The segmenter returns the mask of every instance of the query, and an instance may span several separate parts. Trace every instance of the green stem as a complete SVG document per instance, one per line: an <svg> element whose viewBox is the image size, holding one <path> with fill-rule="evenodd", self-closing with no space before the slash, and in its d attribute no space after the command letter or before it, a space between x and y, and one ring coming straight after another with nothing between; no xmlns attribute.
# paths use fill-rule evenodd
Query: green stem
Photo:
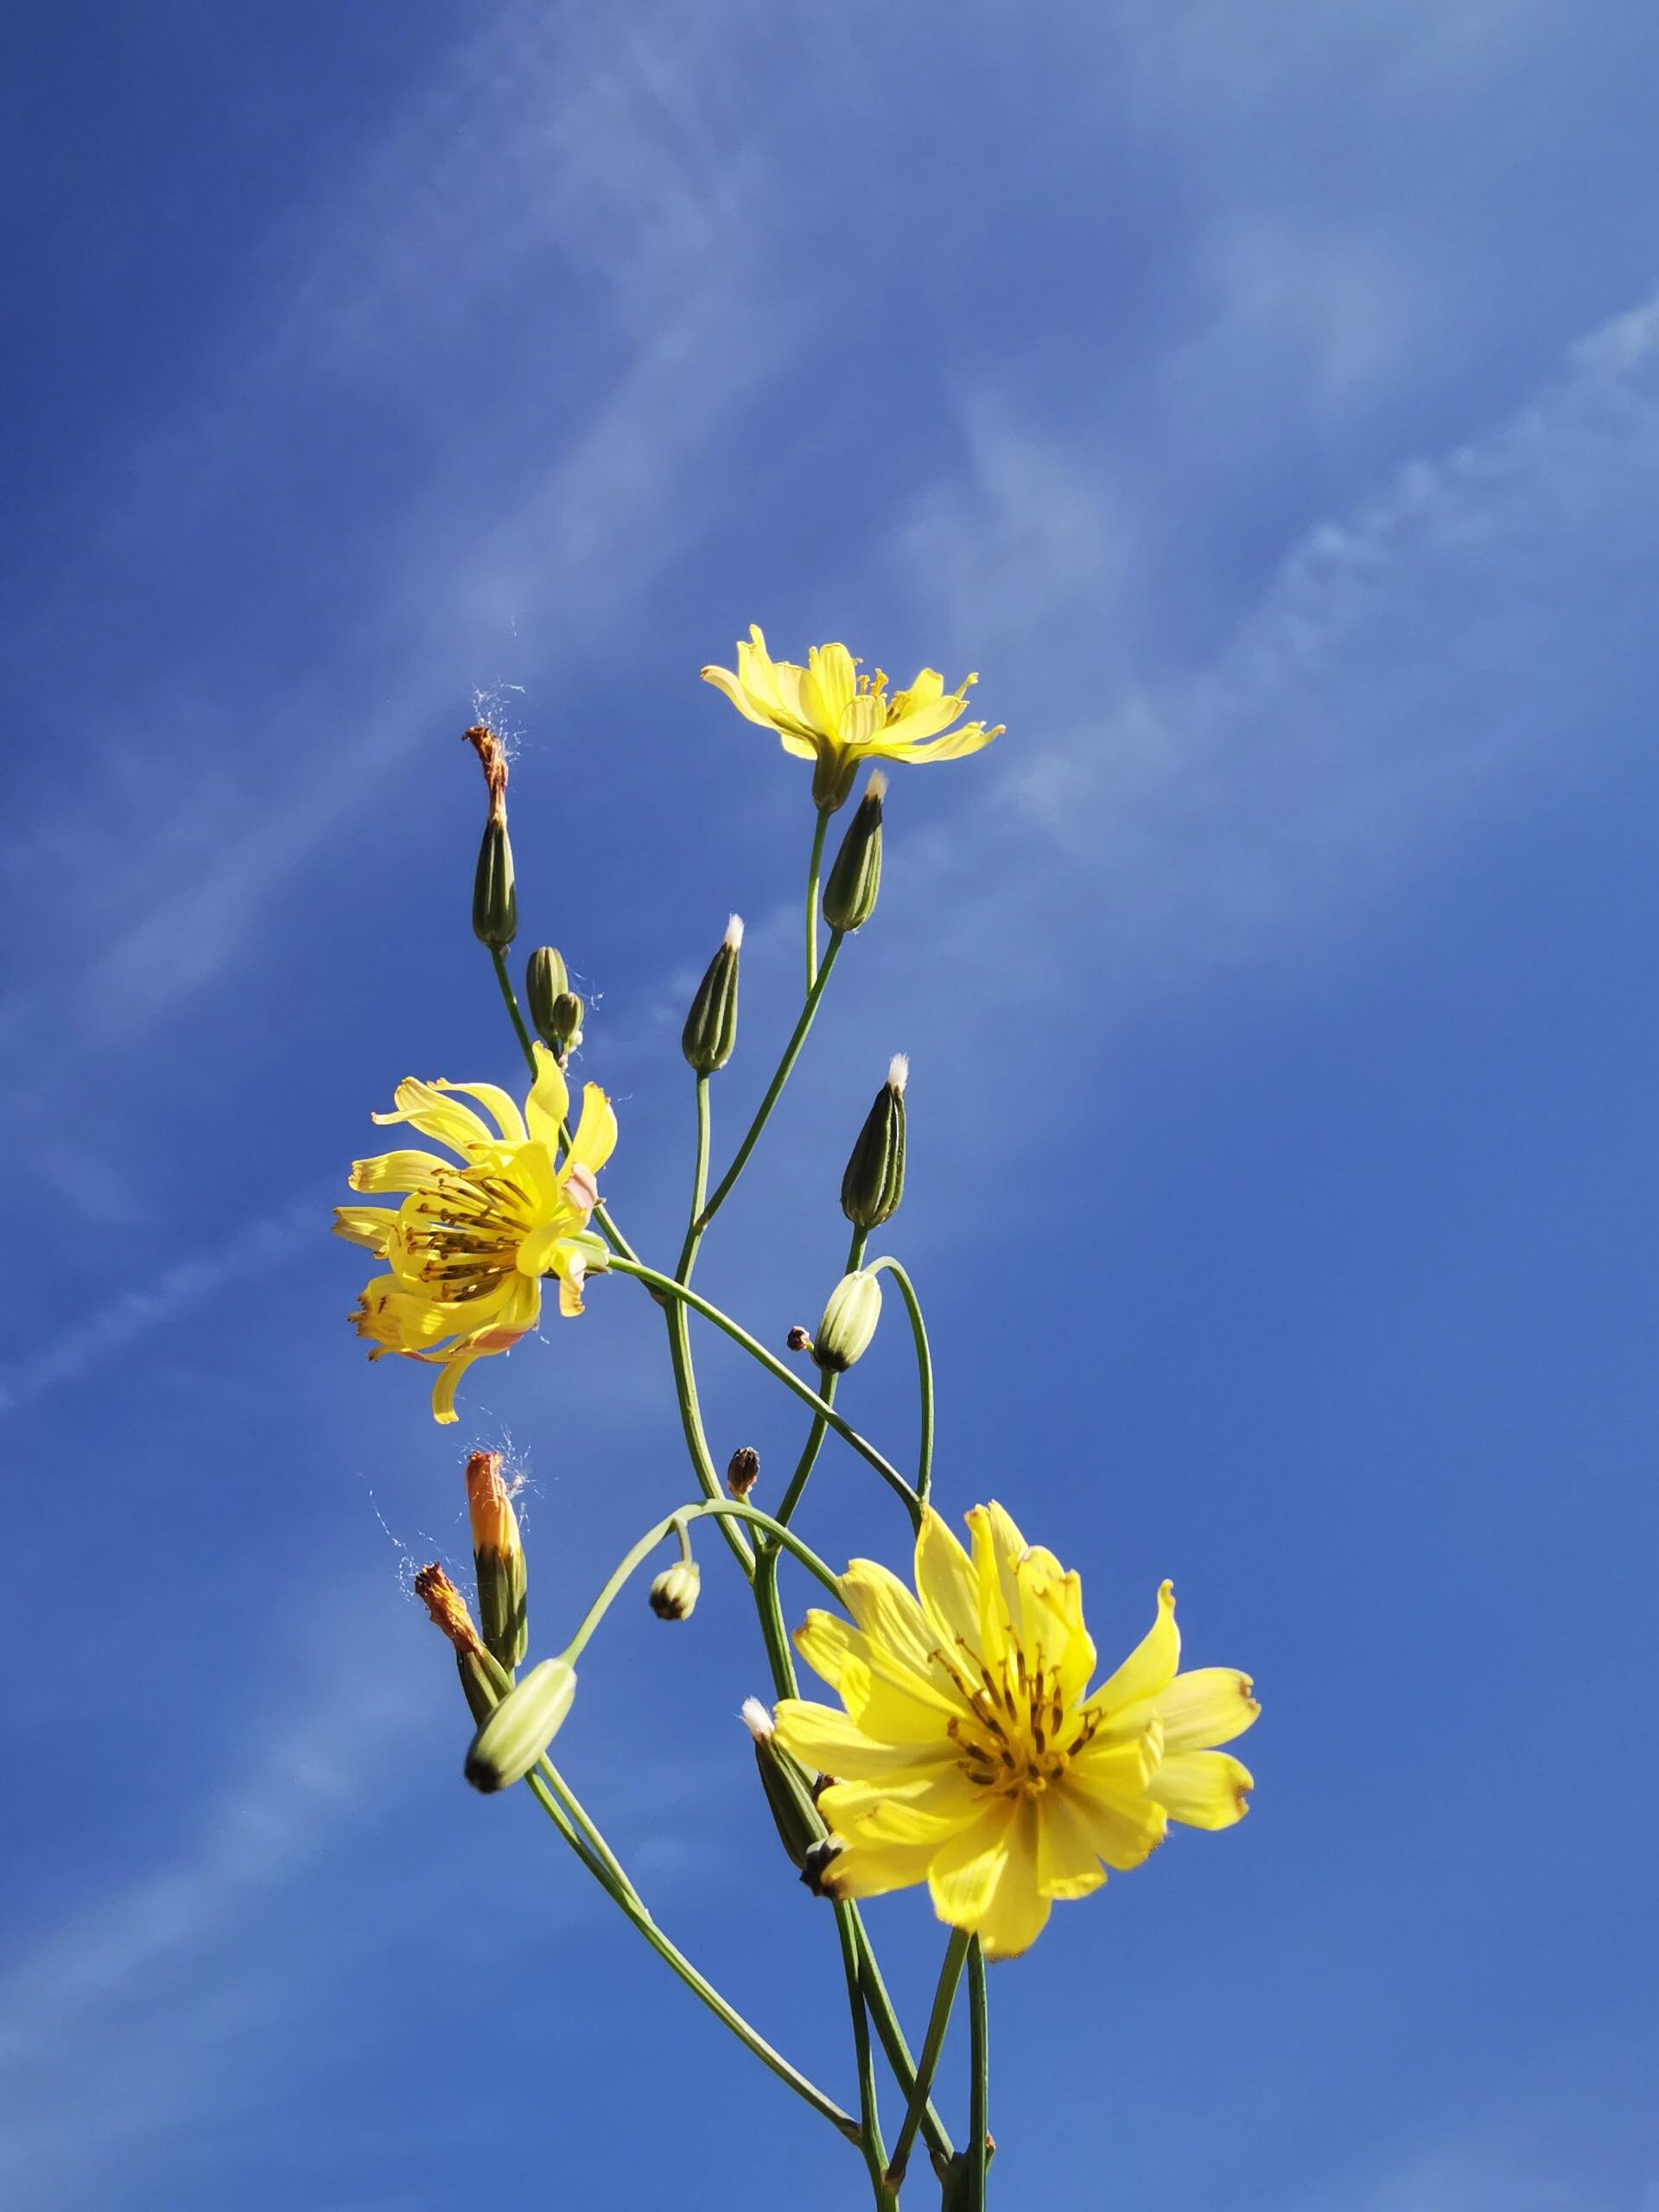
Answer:
<svg viewBox="0 0 1659 2212"><path fill-rule="evenodd" d="M664 1300L664 1306L673 1376L683 1433L695 1475L706 1499L715 1500L721 1495L720 1478L709 1444L702 1414L685 1306L677 1301ZM710 1106L708 1076L699 1071L696 1081L696 1140L690 1224L676 1274L676 1281L686 1282L694 1264L700 1235L696 1223L706 1190L710 1141ZM746 1579L753 1582L755 1572L753 1553L740 1528L732 1521L721 1521L721 1532Z"/></svg>
<svg viewBox="0 0 1659 2212"><path fill-rule="evenodd" d="M918 2070L879 1967L867 1929L855 1905L849 1905L860 1948L861 1979L871 2018L901 2091L908 2097L914 2089ZM954 2145L931 2099L923 2106L922 2133L937 2165L951 2158Z"/></svg>
<svg viewBox="0 0 1659 2212"><path fill-rule="evenodd" d="M529 1071L533 1081L538 1072L532 1042L522 1016L509 972L505 954L501 949L492 947L491 957L499 987Z"/></svg>
<svg viewBox="0 0 1659 2212"><path fill-rule="evenodd" d="M883 1478L906 1504L914 1528L921 1526L920 1502L915 1491L891 1462L839 1415L823 1406L818 1395L731 1318L688 1287L634 1260L616 1257L609 1263L613 1270L634 1276L655 1292L684 1304L711 1322L809 1406Z"/></svg>
<svg viewBox="0 0 1659 2212"><path fill-rule="evenodd" d="M901 2184L943 2047L949 2019L972 1939L968 1932L953 1929L942 1964L914 2083L904 2120L887 2171L888 2180L895 2189Z"/></svg>
<svg viewBox="0 0 1659 2212"><path fill-rule="evenodd" d="M988 2027L985 1966L982 1947L976 1938L971 1947L969 1963L970 2038L970 2095L967 2212L985 2212L988 2149Z"/></svg>
<svg viewBox="0 0 1659 2212"><path fill-rule="evenodd" d="M930 1347L919 1300L907 1271L895 1260L884 1256L873 1264L871 1272L888 1271L899 1287L909 1316L916 1350L920 1410L920 1435L917 1496L925 1502L931 1488L934 1440L934 1381Z"/></svg>
<svg viewBox="0 0 1659 2212"><path fill-rule="evenodd" d="M706 1980L656 1924L637 1897L613 1892L620 1908L665 1963L747 2049L851 2142L862 2147L863 2133L858 2122L777 2051ZM533 1770L526 1779L533 1793L568 1841L570 1834L566 1814L539 1771Z"/></svg>
<svg viewBox="0 0 1659 2212"><path fill-rule="evenodd" d="M821 1558L791 1531L771 1516L740 1500L718 1499L683 1506L649 1529L624 1556L601 1590L560 1656L573 1664L627 1580L652 1550L686 1523L704 1517L728 1517L741 1520L762 1529L798 1559L831 1594L840 1599L840 1580Z"/></svg>
<svg viewBox="0 0 1659 2212"><path fill-rule="evenodd" d="M805 911L806 987L810 995L818 977L818 912L822 859L830 816L828 809L818 809L810 862Z"/></svg>
<svg viewBox="0 0 1659 2212"><path fill-rule="evenodd" d="M836 1917L850 2010L859 2091L861 2141L878 2212L890 2212L898 2203L897 2191L887 2180L887 2159L880 2124L878 2094L868 2017L859 1969L859 1948L848 1907L836 1904Z"/></svg>
<svg viewBox="0 0 1659 2212"><path fill-rule="evenodd" d="M820 1001L830 980L844 935L832 931L823 960L809 988L802 1011L771 1082L736 1154L693 1225L693 1236L700 1240L742 1173L786 1084L812 1025Z"/></svg>

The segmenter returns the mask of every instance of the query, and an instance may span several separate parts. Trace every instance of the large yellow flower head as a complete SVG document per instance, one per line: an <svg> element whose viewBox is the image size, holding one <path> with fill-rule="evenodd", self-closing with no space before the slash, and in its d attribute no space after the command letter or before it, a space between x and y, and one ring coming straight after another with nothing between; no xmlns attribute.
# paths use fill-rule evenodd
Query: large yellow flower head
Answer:
<svg viewBox="0 0 1659 2212"><path fill-rule="evenodd" d="M1222 1828L1242 1818L1253 1778L1237 1760L1212 1748L1240 1734L1258 1714L1249 1677L1221 1668L1180 1674L1172 1587L1162 1586L1154 1627L1123 1664L1090 1695L1096 1655L1083 1619L1079 1580L1044 1548L1028 1546L1007 1513L995 1502L969 1512L972 1557L930 1507L915 1546L916 1596L875 1561L853 1560L840 1586L854 1624L813 1611L795 1639L807 1662L839 1692L845 1711L792 1699L776 1707L777 1740L804 1764L834 1777L817 1804L842 1850L829 1862L823 1885L835 1896L861 1898L926 1881L940 1919L979 1936L988 1959L1024 1952L1046 1926L1053 1902L1083 1897L1148 1857L1173 1819L1198 1827Z"/></svg>
<svg viewBox="0 0 1659 2212"><path fill-rule="evenodd" d="M919 763L963 757L984 747L1003 731L976 721L957 723L977 676L970 674L949 693L938 671L925 668L905 690L889 694L885 673L862 677L844 645L833 643L810 648L807 666L771 659L760 627L752 625L749 642L736 645L737 671L709 665L701 671L703 679L718 687L748 720L776 731L786 753L814 762L813 798L822 810L837 809L849 796L861 762L879 760Z"/></svg>
<svg viewBox="0 0 1659 2212"><path fill-rule="evenodd" d="M335 1231L375 1253L389 1270L366 1285L353 1317L359 1333L372 1340L371 1360L394 1352L441 1365L432 1397L435 1418L442 1424L454 1421L454 1396L460 1376L480 1357L510 1350L539 1319L542 1276L557 1274L562 1314L580 1314L585 1272L605 1263L606 1247L587 1227L598 1196L595 1177L614 1147L617 1124L608 1098L595 1084L586 1085L580 1123L562 1162L558 1156L569 1093L553 1054L537 1045L537 1075L524 1109L496 1085L404 1080L396 1089L396 1111L371 1117L379 1124L405 1123L456 1154L459 1166L428 1150L400 1150L354 1163L349 1182L358 1192L404 1194L400 1205L337 1207ZM454 1096L458 1091L479 1102L489 1121Z"/></svg>

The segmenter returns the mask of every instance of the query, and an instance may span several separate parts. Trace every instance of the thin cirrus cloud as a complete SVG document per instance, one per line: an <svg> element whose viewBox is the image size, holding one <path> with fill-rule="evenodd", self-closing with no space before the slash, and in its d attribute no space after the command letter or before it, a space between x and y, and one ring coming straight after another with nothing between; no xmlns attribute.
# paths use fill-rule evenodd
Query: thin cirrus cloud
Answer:
<svg viewBox="0 0 1659 2212"><path fill-rule="evenodd" d="M1618 699L1618 638L1637 641L1645 616L1629 566L1659 490L1659 302L1646 302L1586 335L1523 408L1435 461L1414 462L1357 515L1316 527L1291 552L1215 663L1156 692L1136 693L1047 743L1020 729L988 758L1001 766L992 788L907 855L908 896L974 896L973 883L1026 881L1041 846L1082 871L1100 946L1133 939L1139 957L1113 968L1123 997L1230 963L1307 956L1480 823L1635 741ZM892 554L912 594L965 652L986 628L1003 634L1003 687L1018 696L1022 664L1042 657L1061 696L1085 673L1057 632L1092 592L1108 588L1114 559L1049 505L1052 460L1040 442L976 414L971 468L927 493L895 532ZM313 1189L83 1316L0 1373L0 1412L39 1397L308 1241L325 1195ZM1052 907L1033 917L1022 894L979 890L1005 944L1028 950L1030 973L1070 988L1074 978L1035 957L1052 939ZM749 960L793 957L793 906L750 930ZM950 1028L962 1010L934 991L922 1027ZM641 1042L623 1022L609 1042L621 1061ZM931 549L947 539L967 552L942 572ZM1026 581L1015 620L1002 581L1018 569ZM986 857L1010 840L1022 849L994 873ZM234 880L251 866L241 849L225 866Z"/></svg>

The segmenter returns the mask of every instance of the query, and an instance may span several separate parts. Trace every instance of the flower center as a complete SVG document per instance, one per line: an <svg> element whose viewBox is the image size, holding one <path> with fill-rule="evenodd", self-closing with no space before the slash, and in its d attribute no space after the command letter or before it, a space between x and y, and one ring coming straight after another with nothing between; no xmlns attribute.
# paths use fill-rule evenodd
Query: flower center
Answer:
<svg viewBox="0 0 1659 2212"><path fill-rule="evenodd" d="M401 1272L444 1301L474 1299L497 1288L503 1278L514 1273L518 1244L537 1224L531 1198L509 1175L457 1170L436 1176L414 1193L403 1211L398 1233L405 1263Z"/></svg>
<svg viewBox="0 0 1659 2212"><path fill-rule="evenodd" d="M995 1672L960 1637L956 1657L937 1649L935 1654L969 1709L947 1721L947 1732L959 1749L958 1769L978 1788L1007 1798L1036 1798L1046 1791L1096 1732L1099 1716L1070 1712L1056 1670L1030 1662L1018 1645Z"/></svg>

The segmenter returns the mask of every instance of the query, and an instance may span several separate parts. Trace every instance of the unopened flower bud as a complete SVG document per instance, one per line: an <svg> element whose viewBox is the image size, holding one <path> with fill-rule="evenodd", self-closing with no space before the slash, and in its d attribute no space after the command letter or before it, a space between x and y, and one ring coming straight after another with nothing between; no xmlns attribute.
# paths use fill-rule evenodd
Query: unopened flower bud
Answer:
<svg viewBox="0 0 1659 2212"><path fill-rule="evenodd" d="M848 1219L866 1232L886 1223L899 1208L903 1195L906 1164L906 1125L905 1096L909 1065L906 1057L899 1053L890 1062L887 1082L877 1094L853 1147L841 1184L841 1205Z"/></svg>
<svg viewBox="0 0 1659 2212"><path fill-rule="evenodd" d="M876 905L881 875L883 801L887 787L887 777L879 770L872 772L861 801L851 818L823 887L823 907L824 920L832 930L843 932L859 930L872 916Z"/></svg>
<svg viewBox="0 0 1659 2212"><path fill-rule="evenodd" d="M882 1300L879 1276L870 1270L861 1268L844 1276L830 1294L811 1348L813 1358L821 1370L836 1375L846 1371L864 1354L873 1338L880 1318Z"/></svg>
<svg viewBox="0 0 1659 2212"><path fill-rule="evenodd" d="M686 1621L694 1611L700 1591L700 1570L694 1561L681 1560L657 1576L651 1584L648 1594L650 1605L659 1618L671 1621Z"/></svg>
<svg viewBox="0 0 1659 2212"><path fill-rule="evenodd" d="M477 939L493 950L502 950L511 944L517 932L517 906L512 857L505 815L499 818L493 814L486 823L475 872L473 906L473 925Z"/></svg>
<svg viewBox="0 0 1659 2212"><path fill-rule="evenodd" d="M563 1049L554 1018L555 1002L569 991L568 974L562 957L555 948L542 945L531 952L525 970L525 1000L532 1025L543 1041L557 1054Z"/></svg>
<svg viewBox="0 0 1659 2212"><path fill-rule="evenodd" d="M738 1011L739 957L744 928L741 917L732 915L721 943L697 988L683 1030L683 1051L689 1065L702 1074L710 1073L726 1066L734 1048Z"/></svg>
<svg viewBox="0 0 1659 2212"><path fill-rule="evenodd" d="M553 1658L536 1666L504 1697L478 1730L467 1755L464 1770L467 1780L482 1793L490 1794L509 1787L523 1778L536 1765L569 1712L576 1684L575 1670L563 1659Z"/></svg>
<svg viewBox="0 0 1659 2212"><path fill-rule="evenodd" d="M740 1500L746 1499L754 1488L760 1471L759 1453L752 1447L740 1447L732 1456L727 1471L727 1484L731 1496Z"/></svg>
<svg viewBox="0 0 1659 2212"><path fill-rule="evenodd" d="M751 1698L742 1707L742 1718L753 1738L758 1772L781 1844L796 1868L803 1869L811 1851L827 1840L824 1824L815 1806L807 1776L796 1760L776 1743L772 1717L760 1700Z"/></svg>
<svg viewBox="0 0 1659 2212"><path fill-rule="evenodd" d="M511 1673L522 1662L527 1645L526 1562L516 1516L507 1486L501 1475L501 1454L482 1451L473 1452L467 1465L466 1478L483 1643L493 1657Z"/></svg>
<svg viewBox="0 0 1659 2212"><path fill-rule="evenodd" d="M834 1894L828 1879L834 1860L838 1857L842 1847L840 1842L827 1837L814 1842L804 1853L801 1865L800 1879L814 1897L825 1897Z"/></svg>
<svg viewBox="0 0 1659 2212"><path fill-rule="evenodd" d="M562 1061L568 1052L579 1047L582 1041L582 1027L585 1014L584 1001L578 995L567 989L558 994L552 1002L550 1025L556 1040L553 1048Z"/></svg>

